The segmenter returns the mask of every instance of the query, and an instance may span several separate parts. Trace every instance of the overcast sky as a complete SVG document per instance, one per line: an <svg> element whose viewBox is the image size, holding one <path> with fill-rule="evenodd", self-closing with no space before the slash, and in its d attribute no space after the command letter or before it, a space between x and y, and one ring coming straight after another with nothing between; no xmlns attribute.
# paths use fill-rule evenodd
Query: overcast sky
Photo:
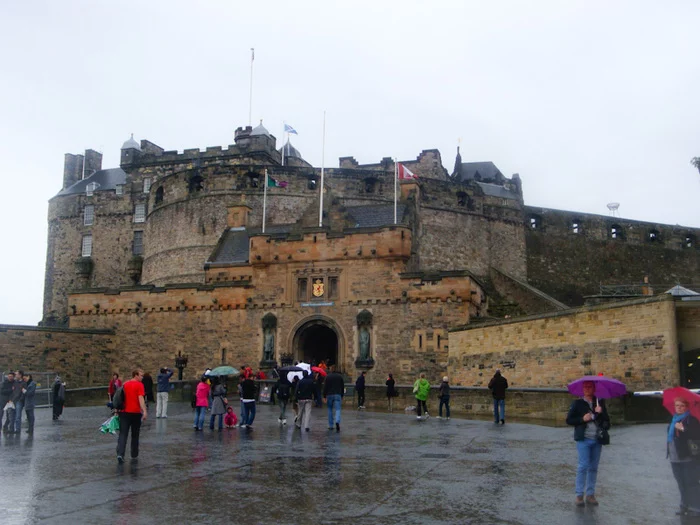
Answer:
<svg viewBox="0 0 700 525"><path fill-rule="evenodd" d="M315 167L321 164L323 110L327 112L326 166L338 166L338 157L351 155L364 164L389 156L413 160L423 149L438 148L450 173L459 138L464 161L493 161L507 177L516 172L522 176L525 204L607 215L606 203L619 201L621 217L700 227L700 174L688 162L700 153L699 1L600 1L426 2L400 1L239 2L235 1L0 1L0 151L3 171L0 210L4 247L0 262L0 324L37 324L42 314L48 200L61 189L64 152L81 153L88 147L104 152L103 168L118 167L120 146L132 133L170 150L232 144L235 127L248 124L250 48L255 47L252 119L263 124L280 139L283 120L298 130L292 142Z"/></svg>

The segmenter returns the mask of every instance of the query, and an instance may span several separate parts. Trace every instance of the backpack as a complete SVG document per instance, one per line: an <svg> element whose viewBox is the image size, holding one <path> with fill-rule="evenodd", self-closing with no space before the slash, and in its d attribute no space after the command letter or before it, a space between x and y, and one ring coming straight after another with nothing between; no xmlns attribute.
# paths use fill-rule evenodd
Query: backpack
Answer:
<svg viewBox="0 0 700 525"><path fill-rule="evenodd" d="M285 400L289 399L291 390L291 386L287 383L282 382L278 385L277 390L277 394L279 398Z"/></svg>
<svg viewBox="0 0 700 525"><path fill-rule="evenodd" d="M115 392L113 396L112 401L113 409L118 410L123 410L125 406L125 397L124 393L123 386L120 386Z"/></svg>

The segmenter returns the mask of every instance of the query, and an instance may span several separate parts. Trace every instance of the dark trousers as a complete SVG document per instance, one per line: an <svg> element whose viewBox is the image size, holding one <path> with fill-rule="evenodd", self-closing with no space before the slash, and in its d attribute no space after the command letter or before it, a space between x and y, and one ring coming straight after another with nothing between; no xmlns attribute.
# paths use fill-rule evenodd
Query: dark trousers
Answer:
<svg viewBox="0 0 700 525"><path fill-rule="evenodd" d="M33 433L34 428L35 418L34 410L33 408L31 409L25 409L25 412L27 416L28 426L28 433Z"/></svg>
<svg viewBox="0 0 700 525"><path fill-rule="evenodd" d="M700 477L700 462L694 461L688 462L671 462L672 470L680 491L681 507L686 508L695 512L700 512L700 484L697 482Z"/></svg>
<svg viewBox="0 0 700 525"><path fill-rule="evenodd" d="M428 411L426 401L422 400L420 400L416 398L417 406L417 416L421 416L422 412L421 411L421 407L427 415Z"/></svg>
<svg viewBox="0 0 700 525"><path fill-rule="evenodd" d="M120 429L117 448L117 456L125 457L126 445L130 429L132 434L131 439L131 458L137 458L139 453L139 439L142 417L141 413L125 413L121 412L119 416Z"/></svg>
<svg viewBox="0 0 700 525"><path fill-rule="evenodd" d="M59 418L62 414L63 410L63 400L54 400L53 407L53 418L54 420Z"/></svg>
<svg viewBox="0 0 700 525"><path fill-rule="evenodd" d="M365 400L365 390L363 389L361 390L357 390L358 402L358 407L363 406L364 406Z"/></svg>
<svg viewBox="0 0 700 525"><path fill-rule="evenodd" d="M450 418L450 404L449 406L450 397L448 396L442 396L440 397L439 406L439 416L442 417L443 410L443 406L445 406L446 410L446 417Z"/></svg>

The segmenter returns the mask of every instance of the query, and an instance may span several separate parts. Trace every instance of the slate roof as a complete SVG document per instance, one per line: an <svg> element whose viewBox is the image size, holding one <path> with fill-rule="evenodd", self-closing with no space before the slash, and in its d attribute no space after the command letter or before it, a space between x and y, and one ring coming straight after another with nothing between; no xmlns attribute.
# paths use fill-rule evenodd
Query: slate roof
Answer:
<svg viewBox="0 0 700 525"><path fill-rule="evenodd" d="M694 291L684 287L680 285L677 285L672 288L666 291L665 293L677 297L700 296L700 293Z"/></svg>
<svg viewBox="0 0 700 525"><path fill-rule="evenodd" d="M495 180L504 179L504 177L500 171L493 162L489 161L484 162L472 162L462 163L460 169L461 180L465 181L468 180Z"/></svg>
<svg viewBox="0 0 700 525"><path fill-rule="evenodd" d="M394 224L394 209L393 205L371 205L367 206L350 207L347 209L348 216L355 222L355 228L375 228ZM399 204L397 208L397 216L399 225L403 223L406 209L405 205Z"/></svg>
<svg viewBox="0 0 700 525"><path fill-rule="evenodd" d="M243 228L232 229L226 231L223 235L223 239L211 261L207 262L216 263L244 263L248 262L249 256L249 237L247 231Z"/></svg>
<svg viewBox="0 0 700 525"><path fill-rule="evenodd" d="M122 185L126 183L126 173L120 168L114 168L112 169L100 170L82 180L59 192L57 196L69 195L85 193L88 184L94 182L98 184L95 191L115 190L117 185Z"/></svg>
<svg viewBox="0 0 700 525"><path fill-rule="evenodd" d="M503 186L496 184L491 184L487 183L477 182L477 183L483 190L485 195L490 196L498 197L508 199L517 199L518 197L517 193Z"/></svg>
<svg viewBox="0 0 700 525"><path fill-rule="evenodd" d="M290 158L297 158L302 159L302 155L291 143L288 139L284 146L278 150L281 154L284 148L284 153L285 157Z"/></svg>

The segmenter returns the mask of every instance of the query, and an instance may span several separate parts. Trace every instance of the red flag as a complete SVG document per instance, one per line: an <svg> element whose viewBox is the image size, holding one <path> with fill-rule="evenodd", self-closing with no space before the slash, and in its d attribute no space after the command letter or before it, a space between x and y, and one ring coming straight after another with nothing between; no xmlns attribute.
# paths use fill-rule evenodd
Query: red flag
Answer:
<svg viewBox="0 0 700 525"><path fill-rule="evenodd" d="M418 177L402 164L398 163L398 176L399 180L408 180L417 179Z"/></svg>

